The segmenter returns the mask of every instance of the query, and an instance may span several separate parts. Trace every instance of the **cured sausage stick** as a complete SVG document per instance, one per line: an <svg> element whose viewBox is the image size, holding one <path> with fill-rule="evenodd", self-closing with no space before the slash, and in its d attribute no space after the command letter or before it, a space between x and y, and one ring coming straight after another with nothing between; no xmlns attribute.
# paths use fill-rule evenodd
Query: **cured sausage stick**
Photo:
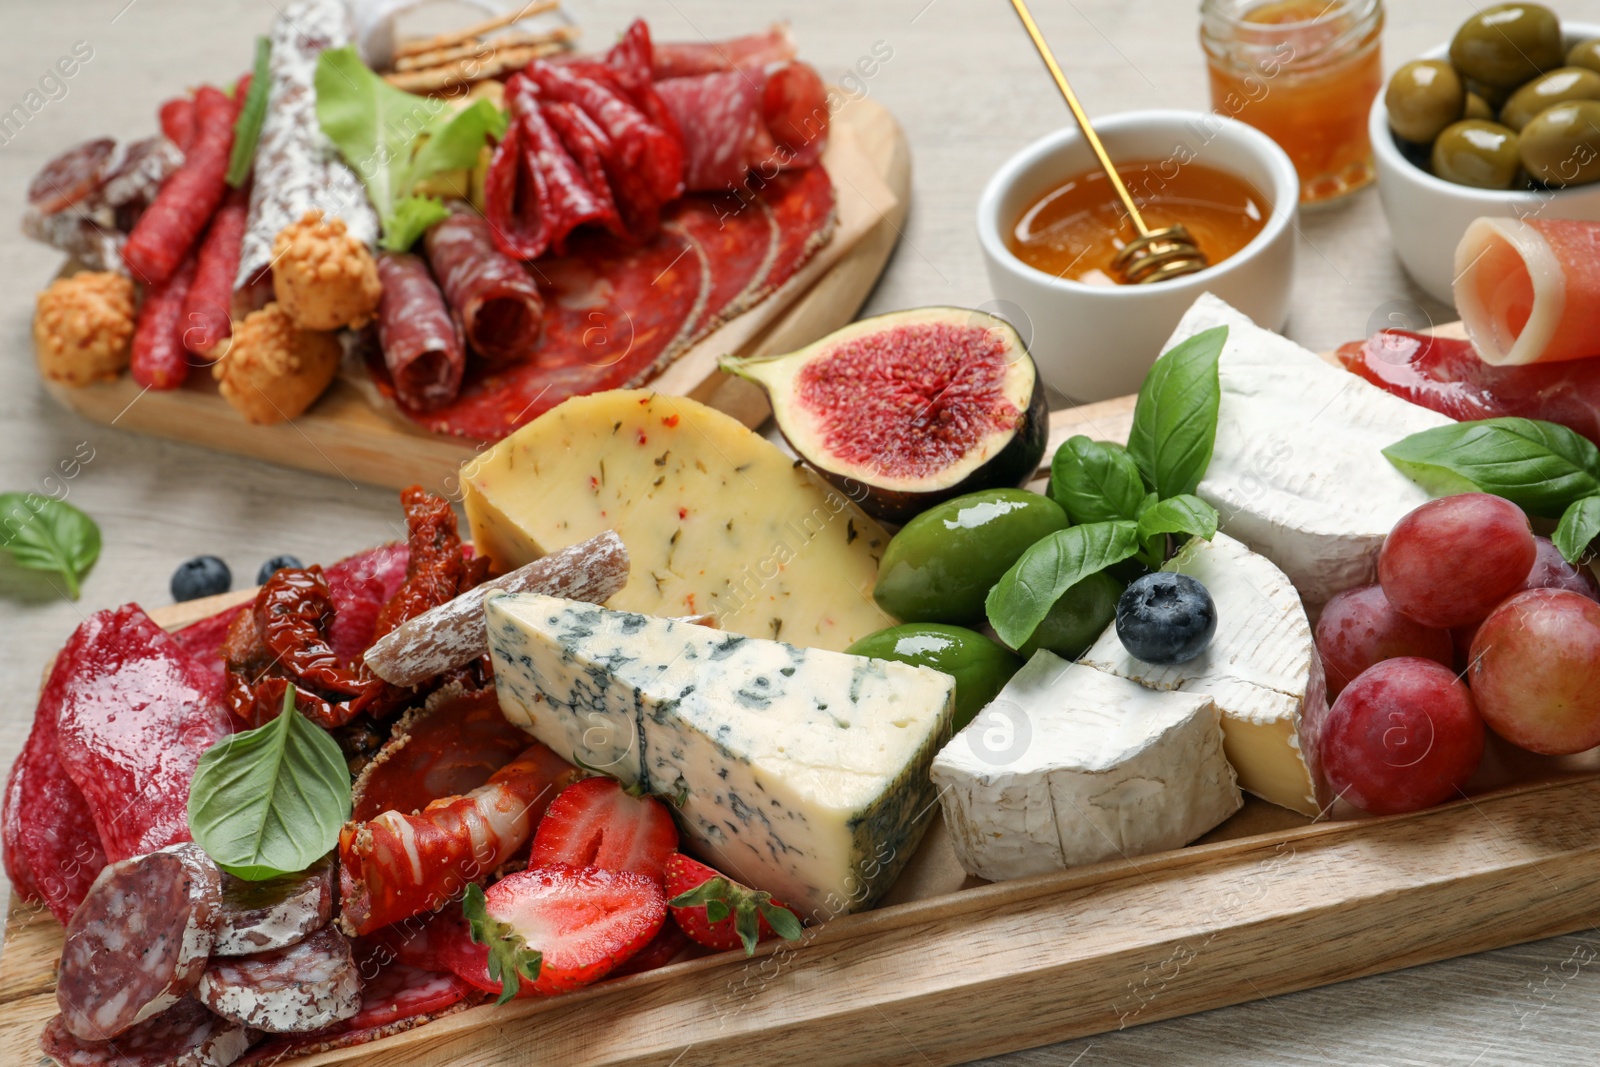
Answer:
<svg viewBox="0 0 1600 1067"><path fill-rule="evenodd" d="M312 210L320 210L325 218L342 218L349 233L371 248L378 236L378 220L359 178L334 153L318 123L314 79L318 59L323 50L349 45L353 34L350 7L342 0L297 0L285 6L271 33L270 80L267 111L258 140L248 218L234 289L242 289L269 269L276 235Z"/></svg>
<svg viewBox="0 0 1600 1067"><path fill-rule="evenodd" d="M188 356L185 346L185 327L184 312L196 273L194 258L189 258L170 278L149 288L139 315L132 345L130 367L133 379L142 386L159 390L173 389L182 385L189 372Z"/></svg>
<svg viewBox="0 0 1600 1067"><path fill-rule="evenodd" d="M235 111L233 102L215 87L201 86L195 97L196 134L182 166L162 185L155 199L133 228L123 249L123 258L137 281L157 286L173 275L199 238L226 192L225 178L233 141Z"/></svg>
<svg viewBox="0 0 1600 1067"><path fill-rule="evenodd" d="M182 340L184 348L197 355L206 355L219 342L231 336L231 310L233 289L248 215L248 192L244 189L232 189L213 218L197 255L195 276L183 305Z"/></svg>
<svg viewBox="0 0 1600 1067"><path fill-rule="evenodd" d="M365 663L375 675L397 686L414 686L447 670L472 662L488 650L482 605L490 594L530 592L601 604L625 585L629 574L629 558L623 542L615 532L609 531L544 557L496 579L484 583L408 621L373 644L364 654Z"/></svg>

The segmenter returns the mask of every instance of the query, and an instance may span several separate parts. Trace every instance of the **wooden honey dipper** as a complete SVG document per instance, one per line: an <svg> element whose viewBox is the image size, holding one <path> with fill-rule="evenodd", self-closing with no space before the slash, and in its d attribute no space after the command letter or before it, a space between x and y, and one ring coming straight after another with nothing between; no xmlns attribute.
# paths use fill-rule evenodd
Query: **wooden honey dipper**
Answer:
<svg viewBox="0 0 1600 1067"><path fill-rule="evenodd" d="M1024 0L1010 0L1100 165L1125 208L1139 236L1123 247L1112 261L1112 266L1125 284L1150 284L1193 273L1209 265L1188 230L1179 223L1153 230L1148 227L1033 18Z"/></svg>

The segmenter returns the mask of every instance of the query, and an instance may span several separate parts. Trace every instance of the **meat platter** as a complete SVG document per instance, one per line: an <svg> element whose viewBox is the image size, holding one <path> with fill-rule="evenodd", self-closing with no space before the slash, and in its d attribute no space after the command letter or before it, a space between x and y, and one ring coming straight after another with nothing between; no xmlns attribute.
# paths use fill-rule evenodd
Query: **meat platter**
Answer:
<svg viewBox="0 0 1600 1067"><path fill-rule="evenodd" d="M521 401L504 371L481 384L488 364L469 354L464 387L491 399L476 415L427 415L404 405L348 350L343 367L303 411L282 401L245 415L228 398L227 380L204 370L217 356L190 356L202 369L156 386L140 375L46 371L43 383L56 399L91 420L398 489L418 481L437 486L478 444L504 434L510 416L530 417L569 386L554 384L562 374L579 388L598 388L607 376L706 400L753 425L765 416L765 403L757 391L716 370L716 357L727 352L750 354L803 343L845 322L864 299L893 249L909 197L909 153L894 119L865 94L829 90L827 132L806 147L818 157L809 169L832 178L832 207L825 232L791 265L715 261L698 242L694 254L678 262L671 239L658 239L660 263L618 261L608 285L636 273L640 285L657 291L639 302L619 290L616 299L632 306L589 308L573 257L539 259L536 271L558 265L553 285L568 285L552 309L575 303L566 328L552 321L542 342L540 366ZM645 329L641 310L678 298L664 292L664 264L704 263L707 307L723 300L728 306L699 324L685 323L670 344L659 328ZM757 197L749 211L737 210L738 194L690 194L668 221L668 233L693 233L698 211L709 220L739 220L744 229L724 240L729 251L758 238L747 219L773 218L774 235L788 227ZM233 295L233 317L272 293L242 285ZM214 328L189 330L188 339L225 353L230 340L213 341ZM29 231L52 236L66 231L50 214ZM564 345L572 349L573 372L550 369L569 357L553 354ZM370 331L360 337L369 352L381 343ZM68 274L84 267L80 254L67 262ZM769 277L765 283L738 274L752 269ZM595 263L612 263L615 253L601 250ZM690 175L700 188L711 188L711 178ZM56 242L72 251L75 231ZM357 336L344 331L345 348L352 349ZM97 264L96 248L89 246L88 266ZM742 284L748 293L726 300Z"/></svg>

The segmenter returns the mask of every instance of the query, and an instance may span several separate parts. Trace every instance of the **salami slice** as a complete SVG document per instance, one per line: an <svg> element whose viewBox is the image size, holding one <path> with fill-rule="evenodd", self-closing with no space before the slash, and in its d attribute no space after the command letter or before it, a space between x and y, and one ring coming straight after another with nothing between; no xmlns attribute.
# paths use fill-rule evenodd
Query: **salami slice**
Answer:
<svg viewBox="0 0 1600 1067"><path fill-rule="evenodd" d="M99 197L107 205L118 210L118 216L141 212L154 201L163 185L185 163L184 153L167 138L158 136L141 140L128 145L119 162L108 170Z"/></svg>
<svg viewBox="0 0 1600 1067"><path fill-rule="evenodd" d="M93 614L74 633L56 659L61 684L47 685L39 714L54 713L61 763L83 794L111 862L189 840L187 809L189 786L200 753L231 733L232 724L216 674L190 657L135 604Z"/></svg>
<svg viewBox="0 0 1600 1067"><path fill-rule="evenodd" d="M405 583L410 550L404 542L383 545L341 560L326 569L325 574L330 597L335 606L335 615L327 630L330 645L343 663L354 664L371 643L380 611Z"/></svg>
<svg viewBox="0 0 1600 1067"><path fill-rule="evenodd" d="M750 67L762 67L768 64L793 59L798 51L786 25L778 24L761 33L717 41L685 42L656 42L653 51L653 69L656 80Z"/></svg>
<svg viewBox="0 0 1600 1067"><path fill-rule="evenodd" d="M202 1003L223 1018L272 1033L306 1033L321 1030L358 1013L361 1001L360 983L348 940L336 928L326 926L288 947L241 957L214 959L200 978L195 994Z"/></svg>
<svg viewBox="0 0 1600 1067"><path fill-rule="evenodd" d="M4 799L3 822L6 872L19 893L30 900L42 900L63 925L70 919L106 862L105 853L86 801L61 764L56 742L55 718L50 697L43 696L27 741L8 777ZM45 689L60 685L66 671L58 660Z"/></svg>
<svg viewBox="0 0 1600 1067"><path fill-rule="evenodd" d="M722 71L683 78L666 79L657 83L656 90L669 111L676 117L684 138L685 184L691 190L725 190L737 188L749 167L749 148L761 126L761 81L742 71Z"/></svg>
<svg viewBox="0 0 1600 1067"><path fill-rule="evenodd" d="M227 957L248 955L287 947L300 941L327 924L332 915L335 881L332 860L329 856L305 872L283 875L262 881L246 881L224 872L222 880L222 891L213 956Z"/></svg>
<svg viewBox="0 0 1600 1067"><path fill-rule="evenodd" d="M188 996L162 1014L125 1031L114 1042L83 1041L68 1030L61 1014L47 1022L40 1038L40 1049L62 1067L230 1067L248 1050L254 1037L244 1026L221 1019Z"/></svg>
<svg viewBox="0 0 1600 1067"><path fill-rule="evenodd" d="M340 1048L353 1047L400 1033L430 1020L468 1007L485 997L482 993L451 974L436 973L398 962L389 962L379 967L364 959L357 963L363 978L362 1004L356 1016L317 1034L273 1036L251 1051L238 1067L285 1063L291 1059Z"/></svg>
<svg viewBox="0 0 1600 1067"><path fill-rule="evenodd" d="M613 532L608 532L544 557L496 579L484 583L408 621L373 644L365 653L365 662L376 675L397 686L415 686L447 670L472 662L488 650L482 605L489 595L502 592L536 592L592 603L602 603L625 585L629 571L629 557L621 539Z"/></svg>
<svg viewBox="0 0 1600 1067"><path fill-rule="evenodd" d="M378 220L359 178L340 159L321 130L316 114L315 71L321 51L350 44L353 31L350 5L343 0L295 0L285 5L271 32L270 81L267 110L258 140L247 228L234 289L243 289L269 268L276 234L315 209L327 219L342 218L349 233L370 247L378 240Z"/></svg>
<svg viewBox="0 0 1600 1067"><path fill-rule="evenodd" d="M182 385L188 374L189 364L185 341L186 325L184 311L196 273L195 262L191 256L165 281L148 287L141 307L133 340L130 367L133 379L143 387L160 390L175 389Z"/></svg>
<svg viewBox="0 0 1600 1067"><path fill-rule="evenodd" d="M378 335L383 357L401 403L410 408L426 411L452 400L458 392L465 364L465 356L456 324L424 261L411 253L384 253L378 260L378 275L383 288L378 313Z"/></svg>
<svg viewBox="0 0 1600 1067"><path fill-rule="evenodd" d="M614 147L607 136L589 116L571 103L553 102L541 105L541 112L578 168L584 181L603 206L604 216L600 221L612 232L622 236L627 233L610 186L610 180L607 174L607 160L614 155Z"/></svg>
<svg viewBox="0 0 1600 1067"><path fill-rule="evenodd" d="M352 821L366 822L389 810L412 816L434 800L464 795L486 783L491 776L527 749L527 735L503 717L494 688L471 691L452 683L430 694L423 707L410 710L394 726L390 738L362 771L353 786Z"/></svg>
<svg viewBox="0 0 1600 1067"><path fill-rule="evenodd" d="M763 122L776 147L776 154L772 157L782 169L812 166L819 162L826 147L830 122L826 88L819 74L809 64L791 60L767 71L762 92L761 109ZM759 164L766 157L756 156L751 162Z"/></svg>
<svg viewBox="0 0 1600 1067"><path fill-rule="evenodd" d="M221 899L221 873L199 846L187 842L112 864L103 870L66 929L56 993L63 1025L72 1035L86 1041L107 1041L167 1010L193 990L201 977L214 942L214 926Z"/></svg>
<svg viewBox="0 0 1600 1067"><path fill-rule="evenodd" d="M544 306L536 283L525 266L496 247L488 221L469 207L458 206L449 217L430 228L424 240L428 261L472 351L489 362L501 363L531 356L538 341Z"/></svg>
<svg viewBox="0 0 1600 1067"><path fill-rule="evenodd" d="M137 280L157 285L169 279L188 255L226 193L225 178L233 140L234 104L220 90L203 85L195 95L196 135L182 167L167 180L153 202L140 217L123 248L123 258Z"/></svg>
<svg viewBox="0 0 1600 1067"><path fill-rule="evenodd" d="M118 142L111 138L98 138L71 147L52 159L34 176L27 190L27 204L45 215L58 213L94 194L99 190L109 166L114 166L119 152Z"/></svg>
<svg viewBox="0 0 1600 1067"><path fill-rule="evenodd" d="M220 341L231 336L231 316L233 285L237 272L248 215L249 192L247 188L231 189L213 218L198 252L195 275L184 304L182 339L186 350L204 356Z"/></svg>

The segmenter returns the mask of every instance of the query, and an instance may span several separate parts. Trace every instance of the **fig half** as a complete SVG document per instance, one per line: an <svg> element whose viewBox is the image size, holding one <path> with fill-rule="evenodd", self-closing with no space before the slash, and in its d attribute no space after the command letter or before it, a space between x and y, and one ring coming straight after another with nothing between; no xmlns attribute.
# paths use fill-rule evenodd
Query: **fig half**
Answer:
<svg viewBox="0 0 1600 1067"><path fill-rule="evenodd" d="M1033 476L1044 453L1048 432L1048 408L1036 367L1017 332L1002 319L973 309L937 307L899 311L855 322L795 352L772 357L722 358L721 367L760 386L767 394L777 424L797 454L870 514L887 522L902 523L939 501L983 489L1021 485Z"/></svg>

